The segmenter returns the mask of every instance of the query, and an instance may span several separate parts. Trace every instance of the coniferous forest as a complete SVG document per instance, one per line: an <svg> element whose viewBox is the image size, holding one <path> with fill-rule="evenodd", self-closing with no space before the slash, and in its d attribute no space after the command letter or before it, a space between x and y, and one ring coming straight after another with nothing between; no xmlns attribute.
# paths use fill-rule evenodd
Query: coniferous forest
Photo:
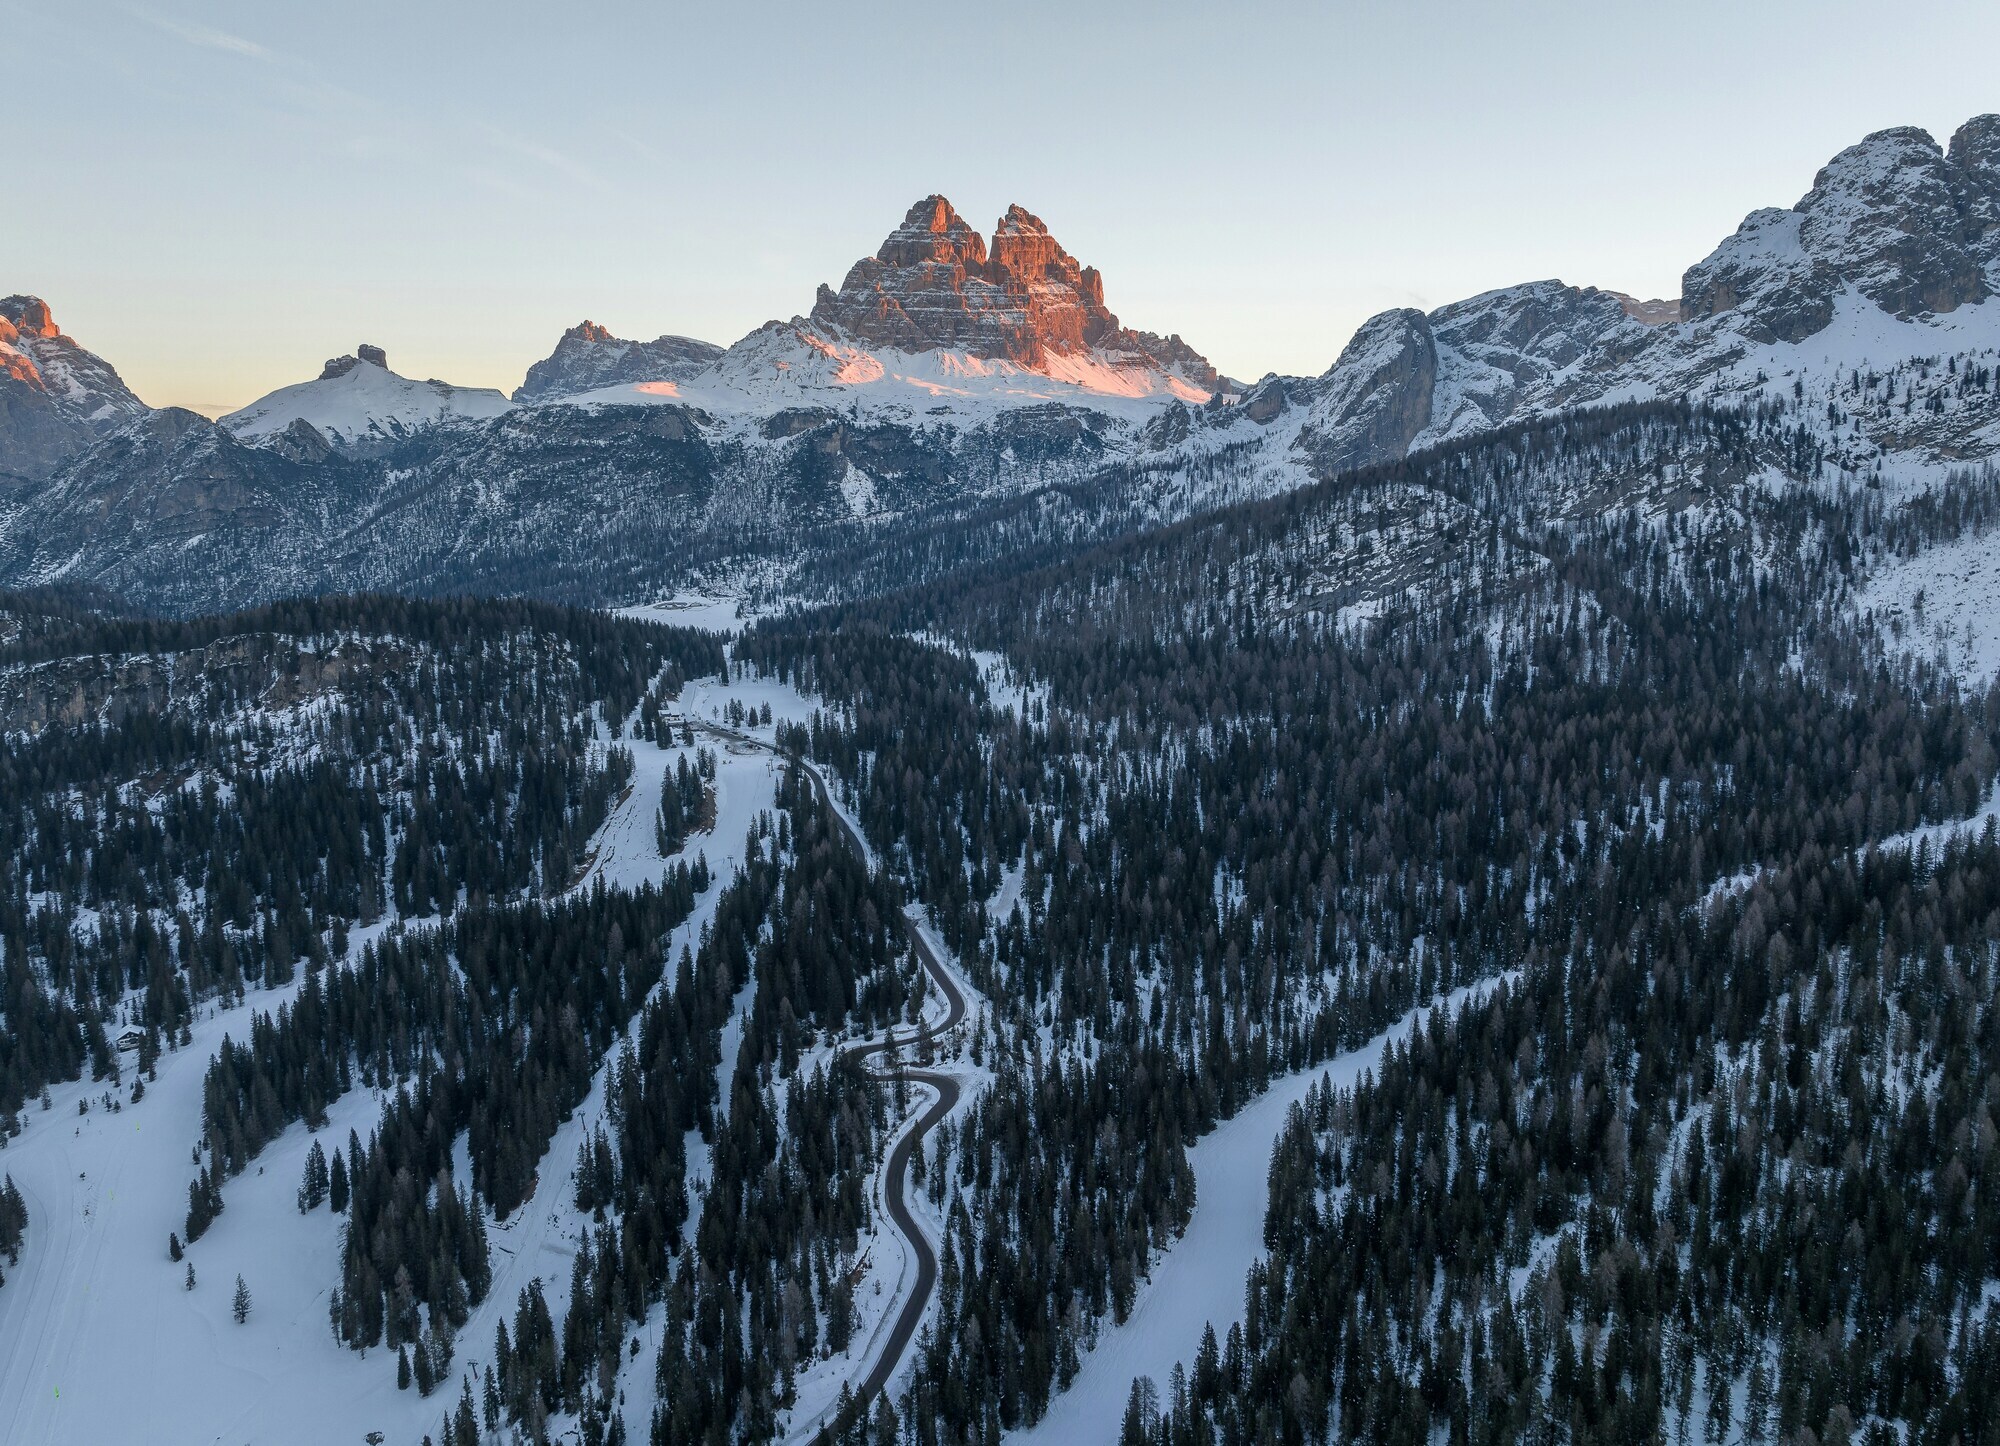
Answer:
<svg viewBox="0 0 2000 1446"><path fill-rule="evenodd" d="M297 1144L285 1200L337 1244L322 1328L433 1409L432 1441L765 1442L825 1419L830 1441L985 1446L1043 1420L1203 1208L1188 1152L1277 1081L1308 1078L1435 1005L1364 1073L1309 1089L1273 1144L1269 1211L1239 1322L1208 1331L1168 1377L1131 1382L1123 1446L1371 1442L1975 1443L2000 1441L2000 835L2000 685L1904 638L1866 593L1878 568L1989 530L2000 492L1990 468L1899 499L1836 467L1782 403L1742 410L1673 403L1570 413L1159 527L1059 536L1029 515L967 515L875 559L898 580L762 619L735 638L525 601L329 598L182 622L132 617L101 596L17 593L0 605L0 1127L41 1130L48 1086L89 1080L89 1108L136 1108L164 1058L194 1048L203 1080L160 1269L190 1273L265 1164ZM885 1393L845 1397L889 1319L871 1254L894 1242L881 1175L938 1066L963 1081L957 1103L909 1152L908 1186L935 1237L935 1294ZM639 886L591 878L618 810L659 868ZM0 1250L10 1269L38 1247L33 1201L0 1186ZM931 937L968 988L966 1022L935 1040ZM496 1290L516 1243L553 1218L556 1265ZM717 833L750 757L769 787L742 838ZM767 693L683 713L697 689Z"/></svg>

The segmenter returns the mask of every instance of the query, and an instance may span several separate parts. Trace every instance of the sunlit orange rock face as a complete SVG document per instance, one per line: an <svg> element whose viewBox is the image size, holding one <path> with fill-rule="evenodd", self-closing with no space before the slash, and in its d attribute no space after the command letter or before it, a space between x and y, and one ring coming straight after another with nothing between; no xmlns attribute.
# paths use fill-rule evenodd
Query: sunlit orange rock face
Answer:
<svg viewBox="0 0 2000 1446"><path fill-rule="evenodd" d="M919 201L873 255L854 264L838 291L822 285L810 318L865 345L913 352L947 349L987 358L1002 358L1031 370L1044 370L1051 354L1099 353L1108 360L1175 371L1197 384L1214 385L1215 369L1176 336L1165 338L1124 328L1104 304L1102 277L1063 250L1040 219L1018 205L1010 206L997 225L990 248L941 195Z"/></svg>
<svg viewBox="0 0 2000 1446"><path fill-rule="evenodd" d="M9 297L5 303L0 303L0 315L5 315L18 333L31 338L48 339L57 337L61 334L46 303L37 297Z"/></svg>
<svg viewBox="0 0 2000 1446"><path fill-rule="evenodd" d="M107 432L146 413L147 409L124 385L111 366L62 333L42 299L18 294L0 297L0 488L11 478L39 478Z"/></svg>
<svg viewBox="0 0 2000 1446"><path fill-rule="evenodd" d="M38 369L30 357L18 348L21 338L20 330L4 315L0 315L0 375L42 390L43 383Z"/></svg>

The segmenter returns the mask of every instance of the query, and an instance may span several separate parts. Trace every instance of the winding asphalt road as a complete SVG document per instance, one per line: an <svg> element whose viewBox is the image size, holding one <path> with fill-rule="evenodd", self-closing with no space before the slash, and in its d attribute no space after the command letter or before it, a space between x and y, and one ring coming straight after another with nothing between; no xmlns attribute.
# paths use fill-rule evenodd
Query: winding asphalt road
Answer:
<svg viewBox="0 0 2000 1446"><path fill-rule="evenodd" d="M896 1373L934 1292L938 1265L935 1251L910 1212L907 1188L910 1158L931 1130L951 1112L960 1098L960 1083L948 1074L920 1069L904 1070L906 1080L930 1086L938 1096L914 1125L897 1139L887 1160L883 1183L884 1201L891 1220L909 1244L917 1263L916 1279L873 1366L853 1391L849 1408L820 1430L815 1441L830 1442L864 1413ZM929 1023L903 1043L943 1035L966 1016L966 1000L925 934L912 923L909 930L918 959L947 1004L943 1018ZM855 828L832 804L826 782L815 766L801 763L827 813L836 822L838 834L866 869L869 851ZM711 723L696 725L726 739L776 753L774 747L753 736ZM841 1051L846 1057L861 1060L888 1052L887 1037L854 1044Z"/></svg>
<svg viewBox="0 0 2000 1446"><path fill-rule="evenodd" d="M910 1245L918 1263L914 1287L896 1319L876 1363L855 1390L851 1412L864 1412L876 1394L883 1390L902 1361L936 1285L937 1261L934 1249L911 1215L907 1197L909 1161L929 1132L955 1108L960 1096L960 1083L950 1075L921 1069L905 1070L905 1079L932 1087L938 1095L912 1128L901 1135L890 1152L884 1175L884 1200L891 1220ZM924 1032L934 1036L949 1030L965 1016L965 1000L919 931L911 929L920 960L948 1003L946 1016ZM843 1052L858 1059L887 1051L887 1040L862 1043ZM820 1434L823 1440L846 1423L837 1420Z"/></svg>

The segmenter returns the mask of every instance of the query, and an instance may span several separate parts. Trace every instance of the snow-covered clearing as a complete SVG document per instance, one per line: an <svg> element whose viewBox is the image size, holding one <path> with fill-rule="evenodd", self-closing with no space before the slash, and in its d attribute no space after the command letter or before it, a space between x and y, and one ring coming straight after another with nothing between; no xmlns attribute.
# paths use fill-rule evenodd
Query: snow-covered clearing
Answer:
<svg viewBox="0 0 2000 1446"><path fill-rule="evenodd" d="M741 632L759 617L758 611L735 595L690 590L657 602L615 609L616 616L735 635Z"/></svg>
<svg viewBox="0 0 2000 1446"><path fill-rule="evenodd" d="M814 712L828 707L821 698L801 693L796 687L776 677L765 677L747 666L742 676L734 675L726 683L712 676L687 682L673 711L675 715L725 725L770 744L775 742L775 725L780 722L809 723ZM761 723L726 724L724 713L731 701L760 712L766 704L772 709L773 721L769 726Z"/></svg>
<svg viewBox="0 0 2000 1446"><path fill-rule="evenodd" d="M1323 1077L1347 1088L1378 1066L1390 1041L1405 1039L1437 1007L1450 1012L1484 997L1497 981L1483 981L1452 992L1440 1004L1417 1009L1365 1045L1324 1064L1278 1080L1263 1095L1195 1144L1189 1153L1196 1180L1196 1208L1185 1234L1156 1261L1125 1323L1103 1330L1095 1347L1084 1356L1078 1376L1034 1428L1013 1434L1013 1441L1059 1443L1116 1441L1133 1380L1144 1374L1164 1389L1174 1365L1194 1361L1205 1325L1212 1324L1219 1342L1244 1318L1244 1284L1251 1264L1264 1255L1264 1223L1268 1205L1270 1155L1291 1111Z"/></svg>
<svg viewBox="0 0 2000 1446"><path fill-rule="evenodd" d="M1914 557L1892 562L1873 575L1855 603L1857 611L1872 611L1892 644L1930 658L1942 655L1963 682L1983 684L2000 671L2000 530L1925 549Z"/></svg>
<svg viewBox="0 0 2000 1446"><path fill-rule="evenodd" d="M1004 654L988 650L974 650L969 654L978 668L990 702L996 710L1013 713L1016 718L1025 722L1032 716L1046 714L1050 690L1046 683L1034 683L1020 677Z"/></svg>
<svg viewBox="0 0 2000 1446"><path fill-rule="evenodd" d="M633 736L620 741L633 754L634 772L628 791L617 799L590 846L589 862L576 887L587 890L600 880L608 887L637 888L644 883L660 884L669 864L658 852L655 829L663 783L681 756L693 764L696 749L679 745L661 746ZM697 741L715 754L717 771L714 785L716 820L710 833L689 837L686 858L704 853L725 884L741 861L745 836L757 814L773 807L778 762L764 750L704 738Z"/></svg>

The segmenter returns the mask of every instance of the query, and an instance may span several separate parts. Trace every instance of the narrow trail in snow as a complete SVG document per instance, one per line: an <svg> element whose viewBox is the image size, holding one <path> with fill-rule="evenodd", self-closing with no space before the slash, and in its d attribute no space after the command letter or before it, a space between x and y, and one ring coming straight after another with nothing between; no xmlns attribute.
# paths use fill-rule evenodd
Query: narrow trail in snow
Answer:
<svg viewBox="0 0 2000 1446"><path fill-rule="evenodd" d="M950 1074L920 1068L899 1070L903 1079L935 1089L937 1097L916 1122L897 1139L883 1168L883 1199L892 1222L907 1242L917 1265L914 1284L872 1366L853 1388L849 1406L812 1435L814 1442L830 1442L862 1415L893 1379L916 1332L935 1289L938 1264L935 1250L910 1211L907 1190L910 1160L932 1129L955 1109L961 1094L960 1081ZM949 1032L966 1016L966 999L925 933L912 923L910 932L916 955L946 1004L942 1019L922 1021L910 1038L898 1043L892 1030L882 1036L848 1045L842 1055L864 1061L911 1043L922 1044ZM799 761L840 835L865 869L871 865L867 846L851 822L833 804L827 783L816 767ZM723 738L777 753L776 749L756 737L713 723L695 722L695 726ZM896 1070L872 1070L880 1078L893 1078Z"/></svg>

